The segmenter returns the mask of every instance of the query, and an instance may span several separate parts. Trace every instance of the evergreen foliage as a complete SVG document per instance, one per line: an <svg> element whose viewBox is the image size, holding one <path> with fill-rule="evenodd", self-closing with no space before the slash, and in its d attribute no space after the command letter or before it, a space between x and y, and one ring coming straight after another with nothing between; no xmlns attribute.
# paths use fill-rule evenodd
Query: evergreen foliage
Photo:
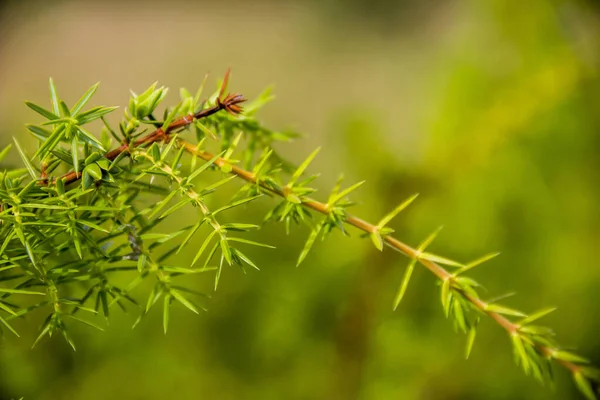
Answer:
<svg viewBox="0 0 600 400"><path fill-rule="evenodd" d="M426 251L441 230L435 231L414 248L397 239L388 224L418 197L411 196L374 225L353 216L347 210L355 203L350 199L364 181L345 186L341 177L324 203L310 197L316 190L310 186L317 176L304 173L318 152L318 148L295 169L274 150L273 142L292 140L296 133L271 131L260 124L255 113L273 98L269 89L243 109L240 104L247 100L240 94L227 94L228 73L217 92L202 101L204 82L194 95L182 88L178 105L166 108L160 121L154 114L168 91L155 83L141 94L131 93L129 104L116 130L104 118L118 107L87 107L99 84L94 85L70 108L59 97L54 82L50 79L50 109L28 102L27 106L44 118L39 124L26 126L40 144L34 153L23 148L15 137L14 147L22 160L23 168L3 170L0 179L0 319L3 329L17 335L12 322L38 309L48 314L33 345L47 336L60 335L75 349L69 327L76 322L103 330L89 318L97 313L108 319L116 307L135 310L139 315L134 326L156 305L162 308L164 332L168 330L171 308L175 302L195 313L204 308L206 295L185 284L188 274L214 274L214 286L216 290L224 268L258 269L257 265L244 253L247 246L272 247L268 244L255 242L249 232L260 227L246 222L221 222L221 216L233 207L247 207L262 195L277 202L264 221L284 222L287 233L295 223L307 223L312 230L298 259L300 265L315 242L337 229L346 234L347 226L353 226L369 237L379 251L388 246L410 259L392 308L398 308L418 263L434 274L440 287L440 298L444 315L453 321L455 328L467 335L466 357L470 353L481 317L489 317L508 332L517 364L541 382L552 380L553 363L568 369L585 398L594 399L600 374L585 358L561 348L554 339L552 330L536 322L555 309L550 308L529 314L480 297L481 285L466 274L499 254L494 252L469 263L460 262ZM229 203L210 209L205 198L237 178L245 183ZM178 210L191 206L198 212L188 227L166 233L160 225ZM204 225L210 229L189 264L173 264L176 255L198 235ZM144 299L134 298L133 289L150 280L153 287ZM116 273L133 277L125 288L114 283ZM100 139L87 129L92 122L101 123ZM208 185L199 178L209 174L222 178ZM0 161L10 152L10 145L0 152ZM214 155L209 148L218 147Z"/></svg>

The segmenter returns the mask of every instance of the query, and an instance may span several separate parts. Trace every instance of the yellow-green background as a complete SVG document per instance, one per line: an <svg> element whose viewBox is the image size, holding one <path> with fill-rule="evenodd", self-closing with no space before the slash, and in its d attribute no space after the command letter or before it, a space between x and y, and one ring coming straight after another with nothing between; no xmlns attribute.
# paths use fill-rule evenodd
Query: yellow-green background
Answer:
<svg viewBox="0 0 600 400"><path fill-rule="evenodd" d="M208 70L214 80L232 66L231 88L251 98L273 83L278 98L261 113L264 124L277 129L291 127L305 134L301 140L277 148L295 163L319 145L323 149L310 171L322 173L317 185L324 197L342 171L349 182L368 180L353 198L362 201L353 212L374 221L413 192L422 193L415 205L392 223L399 237L414 245L440 224L446 226L431 251L466 262L494 249L503 255L473 273L486 287L490 297L514 290L519 294L505 303L529 312L552 304L560 308L545 321L555 329L561 342L600 362L599 252L600 148L600 7L592 1L542 0L437 1L331 0L295 1L3 1L0 6L0 145L17 136L30 151L36 146L22 124L39 121L22 101L48 102L47 79L52 75L66 101L73 102L91 84L102 81L94 104L126 105L129 88L140 91L156 80L173 89L166 101L174 103L180 85L195 90ZM463 360L464 340L443 317L433 275L418 268L401 307L394 313L390 307L407 261L395 252L379 253L354 230L350 239L337 233L318 245L300 268L294 266L308 231L303 227L286 237L282 225L269 225L254 238L276 245L277 250L253 249L250 253L263 271L244 274L232 268L226 271L206 313L196 316L175 305L168 334L163 334L158 308L134 330L130 330L135 317L115 310L105 333L73 325L78 352L72 352L61 338L45 339L31 351L39 318L16 323L21 339L6 334L0 345L0 399L230 399L579 399L567 373L557 368L557 389L542 387L515 367L507 335L489 319L482 322L470 360ZM256 206L228 214L231 220L257 222L272 203L266 198ZM212 276L189 282L210 292ZM193 257L192 250L181 259L186 263ZM216 196L212 205L228 200Z"/></svg>

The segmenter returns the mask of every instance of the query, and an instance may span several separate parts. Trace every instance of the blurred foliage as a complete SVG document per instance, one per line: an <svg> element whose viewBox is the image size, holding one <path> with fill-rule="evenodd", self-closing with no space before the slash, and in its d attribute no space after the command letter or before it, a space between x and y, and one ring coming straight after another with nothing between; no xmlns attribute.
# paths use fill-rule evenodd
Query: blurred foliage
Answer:
<svg viewBox="0 0 600 400"><path fill-rule="evenodd" d="M146 6L93 2L63 2L53 7L35 7L15 2L5 6L0 43L2 144L25 133L21 123L30 118L20 100L44 98L41 89L48 75L71 86L70 99L76 100L76 90L101 78L121 96L123 86L140 87L156 80L198 84L207 68L216 71L231 63L242 91L248 95L275 80L280 98L264 116L272 124L292 123L311 137L281 151L299 164L309 148L324 145L312 171L323 171L322 187L330 187L341 171L349 181L368 180L358 192L364 204L356 213L374 221L411 193L420 192L419 202L392 224L413 245L442 223L446 226L434 246L436 252L470 260L490 250L502 250L502 255L476 273L492 297L514 289L519 295L507 302L530 311L549 304L560 307L548 320L562 342L575 344L598 365L600 358L600 302L597 295L600 271L594 264L600 236L598 172L600 168L598 52L599 15L594 2L558 0L424 2L429 6L394 10L379 5L381 19L369 16L369 24L356 23L367 13L362 5L345 7L341 2L304 6L282 3L252 6L230 3L227 7L181 2L180 7L155 3ZM558 373L556 389L542 388L515 368L506 335L490 323L482 324L469 361L463 359L464 337L455 334L441 313L432 277L417 267L400 309L392 314L391 305L405 267L405 258L379 252L352 230L350 239L335 234L316 246L300 268L294 267L307 233L295 231L285 238L283 226L267 224L256 239L277 246L267 257L256 251L249 254L262 269L257 273L226 275L208 306L209 312L198 317L174 308L168 335L162 334L162 314L154 312L131 332L134 317L116 313L106 333L75 329L80 344L76 354L61 340L42 341L33 351L34 329L20 339L4 336L0 351L0 397L5 398L45 399L164 398L247 398L568 399L580 396L565 375ZM216 30L233 22L245 33ZM213 282L198 280L198 288L209 291ZM413 21L408 35L400 21ZM374 39L372 26L387 34ZM41 321L31 318L28 327L36 328ZM54 20L65 19L66 32Z"/></svg>

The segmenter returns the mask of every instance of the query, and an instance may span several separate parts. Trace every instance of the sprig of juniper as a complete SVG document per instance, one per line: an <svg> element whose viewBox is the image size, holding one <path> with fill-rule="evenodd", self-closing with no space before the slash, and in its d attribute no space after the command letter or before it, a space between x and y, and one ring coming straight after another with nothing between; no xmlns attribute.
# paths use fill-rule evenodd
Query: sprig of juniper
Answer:
<svg viewBox="0 0 600 400"><path fill-rule="evenodd" d="M227 73L220 89L204 102L200 101L204 82L194 96L181 89L181 103L166 109L162 121L153 116L168 90L155 84L140 95L133 93L117 134L103 117L117 107L96 107L82 111L99 85L93 85L71 109L59 98L54 83L50 79L51 111L27 101L28 106L48 120L40 125L28 125L28 130L39 139L39 147L33 157L28 157L15 138L15 146L26 168L4 171L0 176L0 282L17 281L13 288L0 287L0 323L17 335L9 322L36 309L51 309L34 344L43 337L58 332L76 349L67 329L69 319L103 329L77 314L81 311L108 316L114 303L126 310L126 301L141 311L134 327L162 297L164 331L168 328L171 305L176 302L196 313L203 307L191 299L191 295L204 295L177 283L180 276L215 271L215 290L226 265L259 268L239 249L239 245L271 246L233 235L260 227L242 222L219 223L218 214L252 201L264 194L282 199L266 216L265 220L285 222L288 232L293 223L307 222L312 229L298 260L300 265L318 238L324 239L336 227L346 234L345 225L355 226L381 251L386 245L411 259L394 302L395 310L404 296L417 262L438 277L442 307L447 318L452 318L456 329L467 333L467 358L473 345L480 317L488 315L509 333L517 363L541 382L552 379L552 362L557 363L571 372L579 389L588 399L596 398L593 386L600 376L587 360L558 346L550 329L532 324L555 309L544 309L529 315L502 305L496 300L483 300L479 294L480 284L465 275L469 271L494 257L497 253L486 255L470 263L461 263L426 251L437 235L439 228L414 248L395 238L387 224L418 197L414 194L374 225L348 213L348 208L355 204L348 198L363 182L341 189L341 178L324 203L308 197L316 190L308 186L317 176L304 177L306 169L318 153L318 148L295 170L271 148L274 141L287 141L296 135L289 132L274 132L263 127L253 114L273 97L266 91L243 111L240 105L245 99L240 93L225 95L228 79ZM169 216L189 204L199 210L196 223L167 234L156 232L155 228ZM236 176L247 183L230 202L212 211L207 205L206 197ZM172 265L168 260L188 245L204 224L211 228L188 268ZM131 294L147 278L155 281L145 305L139 304ZM127 287L118 287L110 276L117 272L133 274L134 278ZM104 124L100 140L81 126L100 119ZM211 170L232 175L211 185L200 180ZM192 127L198 143L184 140L179 134ZM222 149L217 155L209 151L207 138L215 139ZM24 300L24 305L16 304L13 298L32 298L45 295L42 301ZM182 160L185 153L192 154L188 167ZM120 144L106 153L113 138ZM8 153L10 146L0 153L0 161ZM316 223L311 211L323 216ZM241 153L243 161L239 160L232 157ZM203 258L202 267L194 267ZM198 159L206 162L198 167Z"/></svg>

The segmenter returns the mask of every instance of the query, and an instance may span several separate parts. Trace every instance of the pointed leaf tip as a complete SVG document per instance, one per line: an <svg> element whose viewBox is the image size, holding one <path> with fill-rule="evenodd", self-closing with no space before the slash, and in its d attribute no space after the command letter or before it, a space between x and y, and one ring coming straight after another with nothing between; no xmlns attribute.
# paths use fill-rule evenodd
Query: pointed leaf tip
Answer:
<svg viewBox="0 0 600 400"><path fill-rule="evenodd" d="M320 223L316 228L312 230L299 257L296 266L297 267L302 263L310 251L312 247L323 227L323 223Z"/></svg>
<svg viewBox="0 0 600 400"><path fill-rule="evenodd" d="M13 137L13 140L15 144L19 154L22 160L30 175L33 179L37 179L37 174L30 160L25 153L21 147L19 143L15 137Z"/></svg>
<svg viewBox="0 0 600 400"><path fill-rule="evenodd" d="M474 343L476 336L476 324L473 324L469 329L468 335L467 338L467 342L465 352L465 357L467 360L470 356Z"/></svg>
<svg viewBox="0 0 600 400"><path fill-rule="evenodd" d="M547 308L534 313L523 319L519 322L519 325L526 325L547 315L557 310L556 306L551 308Z"/></svg>
<svg viewBox="0 0 600 400"><path fill-rule="evenodd" d="M401 285L394 301L394 305L393 310L395 311L399 305L406 292L408 285L416 264L417 260L415 257L409 264L405 272Z"/></svg>
<svg viewBox="0 0 600 400"><path fill-rule="evenodd" d="M433 232L422 242L421 243L417 249L420 252L424 251L435 239L440 232L443 228L443 226L440 226Z"/></svg>
<svg viewBox="0 0 600 400"><path fill-rule="evenodd" d="M502 253L498 252L494 252L483 256L463 266L461 270L456 273L458 274L456 275L461 274L494 258L500 255Z"/></svg>
<svg viewBox="0 0 600 400"><path fill-rule="evenodd" d="M405 209L418 197L419 193L415 193L410 197L399 205L391 212L382 218L377 225L378 228L381 229L385 226L395 217L402 211Z"/></svg>
<svg viewBox="0 0 600 400"><path fill-rule="evenodd" d="M317 147L303 162L296 170L292 176L288 184L289 187L292 187L303 173L319 152L321 149L321 147Z"/></svg>
<svg viewBox="0 0 600 400"><path fill-rule="evenodd" d="M597 397L591 384L587 378L580 372L574 372L573 377L577 387L584 396L589 400L597 400Z"/></svg>

